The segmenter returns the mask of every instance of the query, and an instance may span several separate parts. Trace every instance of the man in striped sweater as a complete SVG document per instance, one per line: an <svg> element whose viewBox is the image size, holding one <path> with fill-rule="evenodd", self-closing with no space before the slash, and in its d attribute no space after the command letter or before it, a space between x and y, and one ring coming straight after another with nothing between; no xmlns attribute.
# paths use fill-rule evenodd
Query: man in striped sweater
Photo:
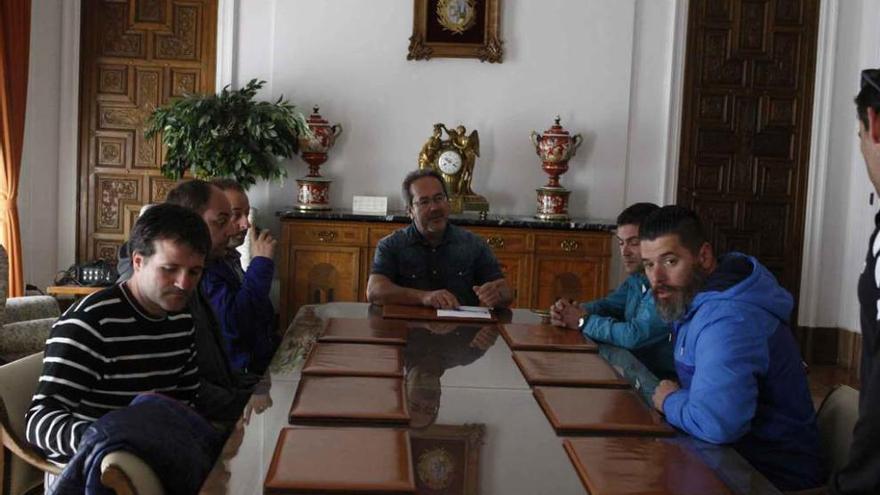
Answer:
<svg viewBox="0 0 880 495"><path fill-rule="evenodd" d="M55 324L46 345L42 373L26 419L26 439L43 452L49 460L58 464L66 463L75 453L80 439L90 423L109 412L127 406L137 394L148 392L161 392L192 406L199 392L198 364L192 317L185 310L188 300L198 284L211 244L209 231L201 217L191 210L171 203L151 207L138 220L131 233L130 243L134 273L129 280L91 295L70 308Z"/></svg>

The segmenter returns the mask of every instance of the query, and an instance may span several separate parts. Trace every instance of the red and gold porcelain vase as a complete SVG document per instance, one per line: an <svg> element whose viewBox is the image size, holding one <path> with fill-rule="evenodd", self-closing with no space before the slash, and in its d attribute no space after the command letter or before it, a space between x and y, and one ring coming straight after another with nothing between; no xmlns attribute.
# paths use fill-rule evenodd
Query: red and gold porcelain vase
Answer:
<svg viewBox="0 0 880 495"><path fill-rule="evenodd" d="M319 108L315 106L312 113L306 121L312 133L312 136L301 136L299 140L300 156L309 166L309 173L304 177L297 179L298 190L297 199L297 208L304 211L325 210L330 210L329 190L332 180L320 175L320 166L328 159L328 151L334 146L336 138L343 132L341 124L331 124L319 114Z"/></svg>
<svg viewBox="0 0 880 495"><path fill-rule="evenodd" d="M537 155L542 159L542 168L549 176L549 182L544 186L536 189L537 195L537 212L536 217L543 220L566 220L570 218L568 214L568 202L570 191L561 186L560 178L568 169L568 162L575 154L583 139L580 133L572 136L560 124L560 117L556 116L554 125L540 134L532 130L530 136L531 141L535 148Z"/></svg>

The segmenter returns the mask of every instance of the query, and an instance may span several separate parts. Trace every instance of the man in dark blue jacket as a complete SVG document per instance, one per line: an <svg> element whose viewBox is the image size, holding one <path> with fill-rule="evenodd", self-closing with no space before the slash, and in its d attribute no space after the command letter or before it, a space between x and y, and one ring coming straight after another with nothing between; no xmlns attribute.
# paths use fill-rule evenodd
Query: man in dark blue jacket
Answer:
<svg viewBox="0 0 880 495"><path fill-rule="evenodd" d="M792 297L755 258L738 253L730 253L716 259L698 218L691 210L678 206L666 206L651 214L640 227L641 253L660 316L673 324L675 339L674 353L678 382L662 380L653 395L654 406L664 414L669 423L702 440L717 444L730 444L758 470L783 491L811 489L822 485L824 480L815 415L799 351L789 326L789 319L793 306Z"/></svg>
<svg viewBox="0 0 880 495"><path fill-rule="evenodd" d="M242 186L232 179L214 179L211 184L221 189L230 203L232 214L230 220L237 228L237 233L231 236L225 256L209 259L201 283L202 289L219 321L225 348L233 370L262 374L268 366L278 344L275 314L270 298L270 293L274 271L273 257L276 241L267 229L257 233L248 220L250 208L249 200ZM243 244L247 231L251 232L251 259L246 272L241 269L240 254L234 249Z"/></svg>
<svg viewBox="0 0 880 495"><path fill-rule="evenodd" d="M617 218L617 240L623 265L628 275L622 284L606 297L578 305L563 299L556 301L550 309L551 321L554 325L580 330L587 336L594 340L607 343L630 350L655 375L662 378L675 376L669 324L661 320L657 313L649 282L643 271L640 249L639 228L644 219L659 207L652 203L636 203L626 208Z"/></svg>

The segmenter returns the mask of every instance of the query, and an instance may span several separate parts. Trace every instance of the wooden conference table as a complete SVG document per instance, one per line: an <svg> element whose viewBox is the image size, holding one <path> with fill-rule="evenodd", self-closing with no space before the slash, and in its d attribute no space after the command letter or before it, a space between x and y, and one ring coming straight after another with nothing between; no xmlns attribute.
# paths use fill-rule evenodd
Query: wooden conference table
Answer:
<svg viewBox="0 0 880 495"><path fill-rule="evenodd" d="M414 472L424 482L433 483L437 493L524 494L582 494L586 491L563 447L562 439L552 427L512 357L511 349L491 326L478 337L467 330L451 332L446 339L431 337L407 340L404 356L410 361L430 355L440 373L435 420L431 426L409 429L413 444ZM300 379L305 356L332 318L381 318L381 308L363 303L331 303L301 307L289 328L262 384L252 398L245 414L250 420L238 422L202 489L202 494L263 494L263 485L281 428L289 426L288 417ZM683 435L665 441L678 443L695 454L736 494L780 494L778 490L731 448L711 445ZM648 404L658 380L627 350L600 344L599 352L632 386ZM499 314L500 322L537 324L542 318L529 310L515 309ZM670 477L687 475L684 469L669 473ZM425 406L411 405L410 410L424 410ZM434 414L429 405L428 419Z"/></svg>

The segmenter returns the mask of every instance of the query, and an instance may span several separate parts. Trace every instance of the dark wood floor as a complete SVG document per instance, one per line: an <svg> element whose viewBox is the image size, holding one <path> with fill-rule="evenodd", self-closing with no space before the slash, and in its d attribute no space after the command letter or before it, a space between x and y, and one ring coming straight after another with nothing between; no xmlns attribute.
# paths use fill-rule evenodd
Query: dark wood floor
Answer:
<svg viewBox="0 0 880 495"><path fill-rule="evenodd" d="M809 385L814 404L817 409L828 392L837 384L845 384L857 389L859 389L859 382L856 376L855 369L847 369L832 365L814 365L809 367L808 374Z"/></svg>

